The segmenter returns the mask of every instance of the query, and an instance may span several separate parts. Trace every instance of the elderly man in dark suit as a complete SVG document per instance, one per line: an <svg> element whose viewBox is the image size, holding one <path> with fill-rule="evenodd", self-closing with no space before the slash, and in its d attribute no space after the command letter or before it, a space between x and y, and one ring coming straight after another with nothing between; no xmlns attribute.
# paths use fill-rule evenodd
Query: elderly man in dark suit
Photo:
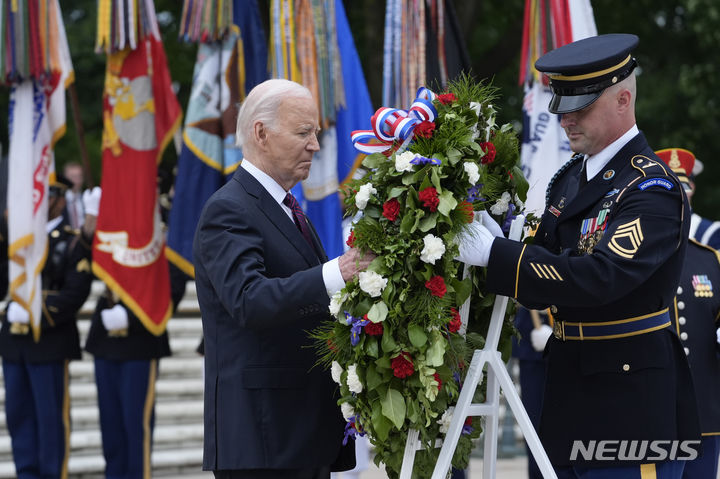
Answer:
<svg viewBox="0 0 720 479"><path fill-rule="evenodd" d="M237 123L237 142L243 147L244 159L231 180L208 200L201 215L194 241L194 256L198 296L202 314L205 345L205 415L204 470L212 470L217 478L328 478L331 470L346 470L354 467L354 444L343 447L344 421L336 403L337 393L329 374L317 366L308 332L329 318L329 297L373 260L352 250L329 262L317 235L289 190L308 175L314 153L318 151L318 109L308 89L291 81L275 79L264 82L252 90L241 107Z"/></svg>

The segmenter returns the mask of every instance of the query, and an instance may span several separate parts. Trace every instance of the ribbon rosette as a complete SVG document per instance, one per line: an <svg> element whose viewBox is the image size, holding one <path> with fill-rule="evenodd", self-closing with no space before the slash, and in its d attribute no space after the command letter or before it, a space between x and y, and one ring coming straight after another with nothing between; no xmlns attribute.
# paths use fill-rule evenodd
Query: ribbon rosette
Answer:
<svg viewBox="0 0 720 479"><path fill-rule="evenodd" d="M426 87L420 87L416 94L416 98L413 102L410 109L406 110L384 107L377 110L371 119L373 130L357 130L352 132L351 138L356 149L366 154L382 152L389 156L392 152L393 144L398 140L402 142L402 148L413 138L413 133L417 125L425 121L433 122L438 114L433 102L437 95Z"/></svg>

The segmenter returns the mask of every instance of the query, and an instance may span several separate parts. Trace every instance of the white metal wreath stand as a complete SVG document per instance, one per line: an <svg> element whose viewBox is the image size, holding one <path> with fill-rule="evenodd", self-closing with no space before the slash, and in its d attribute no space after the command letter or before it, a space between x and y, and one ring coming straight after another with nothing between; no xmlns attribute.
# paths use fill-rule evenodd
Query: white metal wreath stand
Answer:
<svg viewBox="0 0 720 479"><path fill-rule="evenodd" d="M484 446L483 479L494 479L496 475L500 393L502 389L541 472L545 479L558 479L554 471L503 362L500 353L497 349L509 297L497 295L485 344L483 350L475 350L444 441L438 439L434 447L442 447L431 479L445 479L451 466L451 461L467 416L485 416L484 429ZM416 450L424 449L417 430L411 429L408 434L402 466L399 479L411 479ZM487 391L485 403L472 403L472 399L477 387L482 383L483 370L487 364ZM521 216L512 221L509 238L516 240L520 239L525 218ZM462 321L461 334L465 334L470 302L469 298L462 306L460 312ZM466 264L465 271L466 276L469 268Z"/></svg>

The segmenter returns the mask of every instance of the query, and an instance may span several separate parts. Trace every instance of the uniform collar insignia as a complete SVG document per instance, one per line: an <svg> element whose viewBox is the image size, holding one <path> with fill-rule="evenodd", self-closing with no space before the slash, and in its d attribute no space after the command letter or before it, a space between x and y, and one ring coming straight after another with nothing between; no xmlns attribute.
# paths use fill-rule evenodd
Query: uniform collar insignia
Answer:
<svg viewBox="0 0 720 479"><path fill-rule="evenodd" d="M608 180L612 179L615 175L615 171L613 169L609 169L604 172L603 177L604 180Z"/></svg>

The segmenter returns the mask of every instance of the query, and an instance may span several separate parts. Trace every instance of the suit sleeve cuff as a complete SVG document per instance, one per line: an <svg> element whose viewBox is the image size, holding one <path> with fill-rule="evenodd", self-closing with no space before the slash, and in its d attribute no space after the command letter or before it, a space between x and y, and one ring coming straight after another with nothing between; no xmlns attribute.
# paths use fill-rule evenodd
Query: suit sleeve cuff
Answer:
<svg viewBox="0 0 720 479"><path fill-rule="evenodd" d="M322 273L324 284L329 297L342 289L345 285L345 281L344 281L340 270L338 257L331 260L323 264Z"/></svg>
<svg viewBox="0 0 720 479"><path fill-rule="evenodd" d="M521 242L502 238L495 238L491 249L487 272L487 288L492 292L515 298L522 292L519 289L519 278L520 264L527 245Z"/></svg>

